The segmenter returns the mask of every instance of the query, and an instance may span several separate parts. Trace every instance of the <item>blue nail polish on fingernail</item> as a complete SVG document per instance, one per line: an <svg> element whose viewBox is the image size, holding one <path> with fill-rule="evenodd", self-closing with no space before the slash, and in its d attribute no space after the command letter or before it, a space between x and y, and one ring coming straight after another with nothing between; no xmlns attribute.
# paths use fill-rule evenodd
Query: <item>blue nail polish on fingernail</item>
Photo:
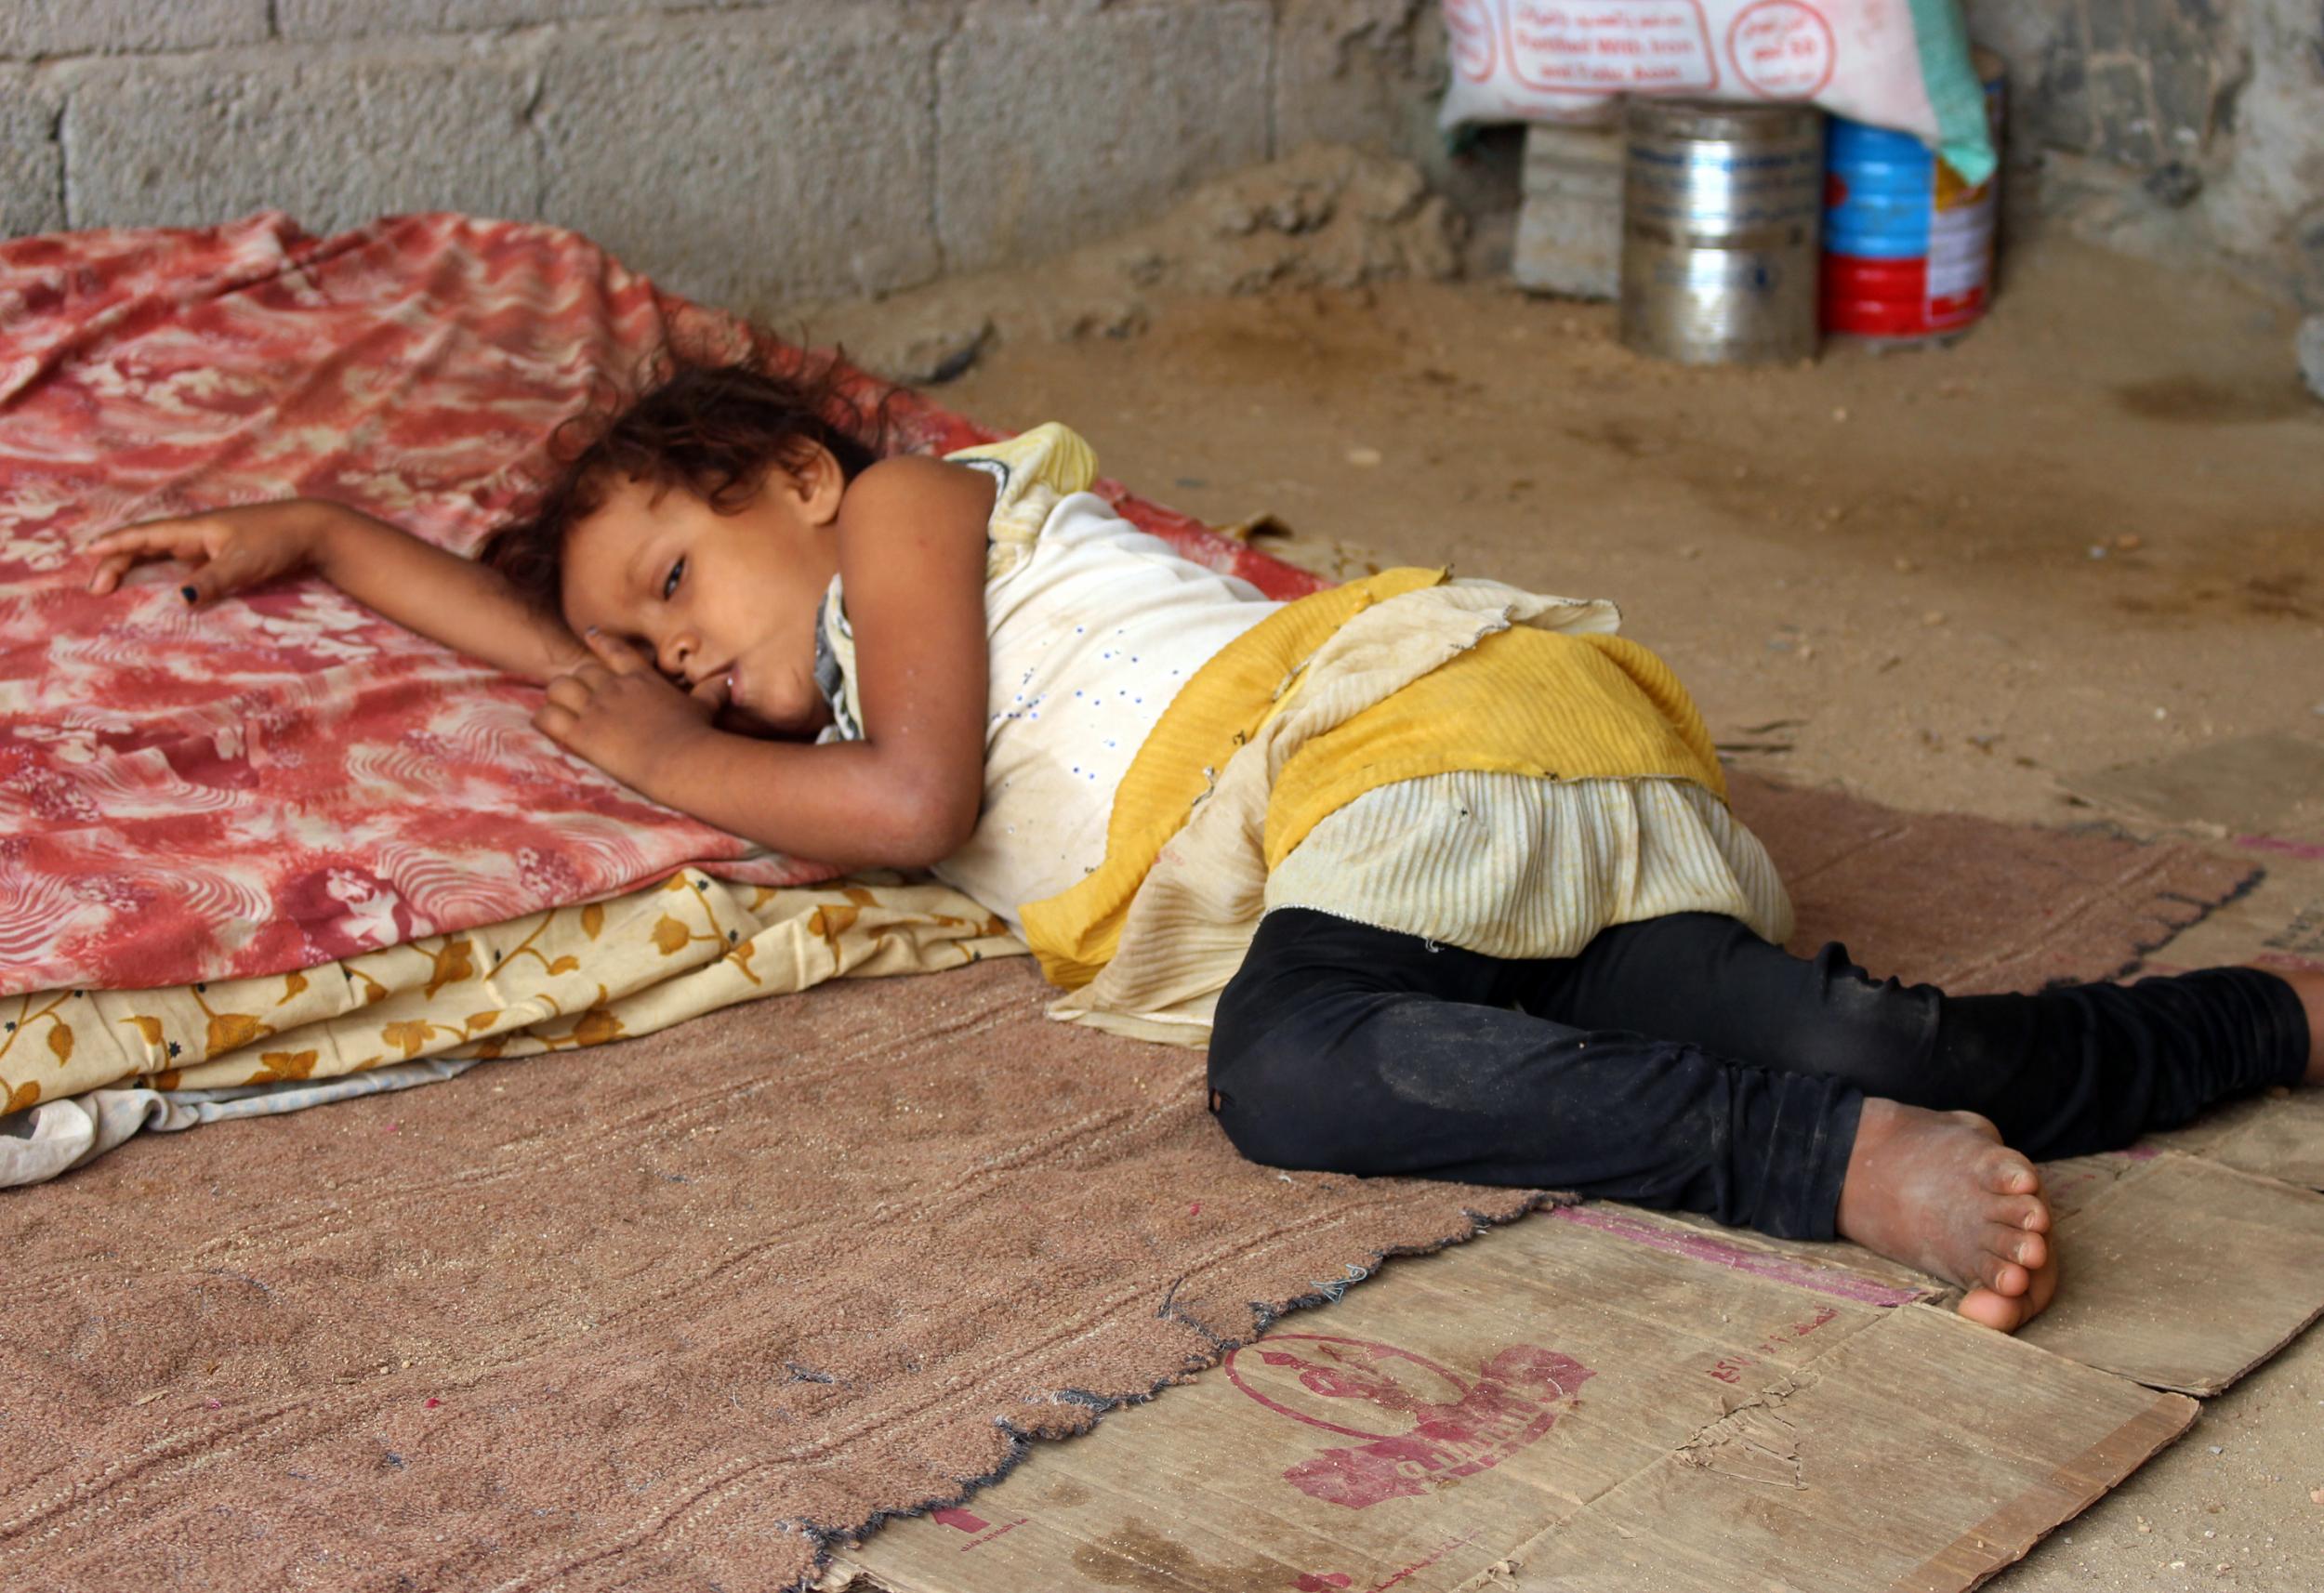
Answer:
<svg viewBox="0 0 2324 1593"><path fill-rule="evenodd" d="M198 596L197 590L191 584L179 587L181 598L189 604L195 603Z"/></svg>

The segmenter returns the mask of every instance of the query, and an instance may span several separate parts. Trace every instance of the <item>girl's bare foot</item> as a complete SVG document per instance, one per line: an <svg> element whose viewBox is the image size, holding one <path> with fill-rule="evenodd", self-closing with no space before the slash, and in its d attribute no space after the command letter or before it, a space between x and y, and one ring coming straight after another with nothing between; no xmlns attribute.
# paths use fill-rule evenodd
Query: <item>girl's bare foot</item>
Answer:
<svg viewBox="0 0 2324 1593"><path fill-rule="evenodd" d="M1840 1197L1837 1223L1840 1233L1882 1255L1968 1287L1960 1313L2001 1331L2013 1331L2048 1305L2057 1282L2048 1209L2040 1197L2039 1174L2025 1157L2004 1146L1994 1125L1975 1113L1931 1112L1883 1099L1867 1099Z"/></svg>

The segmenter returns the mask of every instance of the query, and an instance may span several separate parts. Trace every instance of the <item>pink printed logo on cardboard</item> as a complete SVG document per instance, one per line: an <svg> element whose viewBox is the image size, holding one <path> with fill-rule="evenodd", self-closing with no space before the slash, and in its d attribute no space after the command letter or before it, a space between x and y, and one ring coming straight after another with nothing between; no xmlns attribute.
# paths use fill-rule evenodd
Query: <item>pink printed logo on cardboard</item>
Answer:
<svg viewBox="0 0 2324 1593"><path fill-rule="evenodd" d="M1269 1409L1304 1424L1366 1442L1325 1450L1282 1474L1295 1487L1317 1499L1359 1510L1390 1498L1420 1495L1439 1481L1488 1469L1550 1432L1565 1402L1593 1372L1566 1355L1535 1345L1511 1346L1487 1358L1473 1379L1463 1377L1437 1362L1384 1343L1325 1335L1279 1335L1229 1353L1224 1367L1235 1388Z"/></svg>

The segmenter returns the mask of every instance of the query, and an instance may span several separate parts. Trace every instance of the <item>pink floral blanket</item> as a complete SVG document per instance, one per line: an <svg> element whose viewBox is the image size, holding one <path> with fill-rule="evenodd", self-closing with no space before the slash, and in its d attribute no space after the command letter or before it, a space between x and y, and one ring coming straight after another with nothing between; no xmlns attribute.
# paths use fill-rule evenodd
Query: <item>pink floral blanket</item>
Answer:
<svg viewBox="0 0 2324 1593"><path fill-rule="evenodd" d="M298 581L188 613L167 567L144 567L115 595L88 597L82 547L102 531L164 513L291 495L339 498L454 550L471 551L545 481L549 432L608 379L626 380L668 339L733 324L655 289L575 233L443 215L392 217L331 238L310 238L279 214L210 229L95 231L0 244L0 995L62 987L138 988L285 972L365 951L627 890L691 864L741 881L781 886L830 876L827 867L763 850L643 799L531 730L537 691L389 624L316 580ZM1292 570L1107 484L1127 513L1198 559L1288 597L1314 585ZM940 451L998 435L905 393L893 404L897 446Z"/></svg>

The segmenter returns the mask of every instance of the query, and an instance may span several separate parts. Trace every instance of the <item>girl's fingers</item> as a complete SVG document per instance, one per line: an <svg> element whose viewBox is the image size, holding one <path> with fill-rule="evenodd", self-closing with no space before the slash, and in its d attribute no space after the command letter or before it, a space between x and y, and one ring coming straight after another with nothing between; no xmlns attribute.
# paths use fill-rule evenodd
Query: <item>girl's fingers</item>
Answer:
<svg viewBox="0 0 2324 1593"><path fill-rule="evenodd" d="M188 607L196 607L232 589L234 585L221 574L218 563L209 563L190 573L178 589L179 596Z"/></svg>
<svg viewBox="0 0 2324 1593"><path fill-rule="evenodd" d="M96 538L89 546L91 549L108 554L164 555L179 556L203 550L207 545L199 521L174 520L151 522L119 529Z"/></svg>
<svg viewBox="0 0 2324 1593"><path fill-rule="evenodd" d="M200 551L189 556L194 566L178 590L189 606L197 606L212 599L228 595L253 584L254 563L248 553L233 548L215 557L205 557Z"/></svg>
<svg viewBox="0 0 2324 1593"><path fill-rule="evenodd" d="M132 547L108 549L87 586L90 592L101 595L113 591L129 570L139 563L178 558L199 564L205 557L205 551L198 544L188 549Z"/></svg>
<svg viewBox="0 0 2324 1593"><path fill-rule="evenodd" d="M87 589L93 594L103 595L111 592L116 588L122 577L137 560L133 555L112 555L104 559L89 580Z"/></svg>
<svg viewBox="0 0 2324 1593"><path fill-rule="evenodd" d="M576 713L588 707L593 695L588 686L574 675L568 674L552 680L547 690L548 702L550 706Z"/></svg>
<svg viewBox="0 0 2324 1593"><path fill-rule="evenodd" d="M94 539L84 551L100 554L100 562L88 586L90 592L101 595L114 591L128 570L140 562L176 558L199 562L212 551L206 539L189 522L150 522L145 525L124 528Z"/></svg>
<svg viewBox="0 0 2324 1593"><path fill-rule="evenodd" d="M590 625L581 638L609 670L617 675L629 675L642 672L652 667L644 656L628 643Z"/></svg>

